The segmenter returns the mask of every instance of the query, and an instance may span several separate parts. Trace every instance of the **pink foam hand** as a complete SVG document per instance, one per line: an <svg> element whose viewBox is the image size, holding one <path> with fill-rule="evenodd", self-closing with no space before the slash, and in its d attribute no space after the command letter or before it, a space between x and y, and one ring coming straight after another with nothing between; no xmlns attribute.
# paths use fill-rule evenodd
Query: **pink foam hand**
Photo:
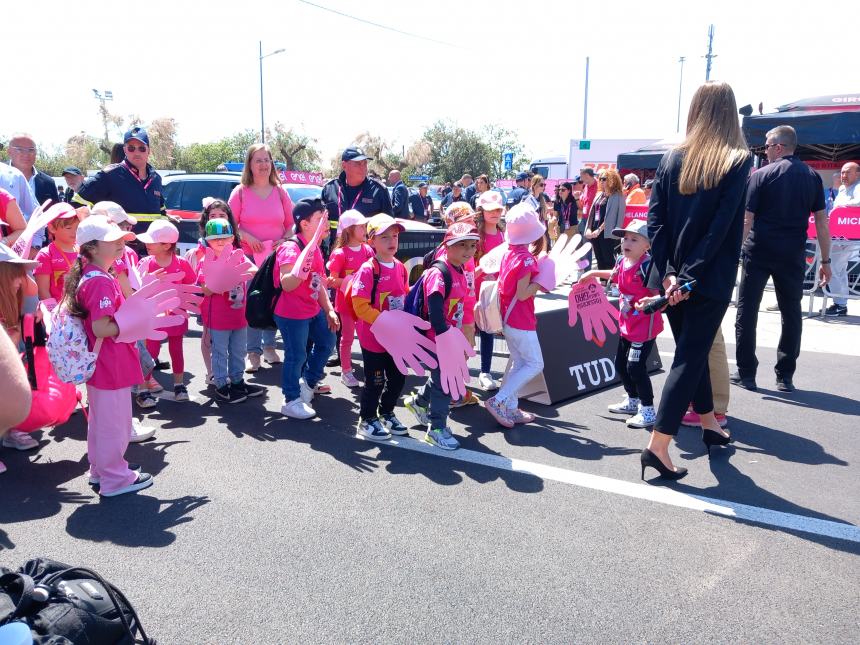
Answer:
<svg viewBox="0 0 860 645"><path fill-rule="evenodd" d="M471 380L467 364L468 357L474 357L476 353L463 334L461 330L455 327L450 327L447 331L436 336L436 354L441 375L441 385L444 392L456 400L466 396L466 384Z"/></svg>
<svg viewBox="0 0 860 645"><path fill-rule="evenodd" d="M581 318L585 341L593 341L601 347L605 342L607 329L612 335L618 331L617 322L618 311L610 304L603 289L596 279L592 279L580 284L574 285L569 295L569 313L568 324L573 328Z"/></svg>
<svg viewBox="0 0 860 645"><path fill-rule="evenodd" d="M25 229L12 246L12 250L20 257L25 259L29 258L33 238L37 232L46 226L60 214L60 210L56 208L57 205L47 209L52 200L48 199L35 209L27 221Z"/></svg>
<svg viewBox="0 0 860 645"><path fill-rule="evenodd" d="M167 282L156 280L144 286L126 299L113 316L119 330L114 342L135 342L146 339L163 340L168 334L160 328L167 328L179 325L185 320L183 315L167 315L168 311L179 306L180 300L175 289Z"/></svg>
<svg viewBox="0 0 860 645"><path fill-rule="evenodd" d="M259 252L254 252L253 255L254 264L258 267L262 267L262 264L271 252L273 248L273 240L262 240L261 242L263 249Z"/></svg>
<svg viewBox="0 0 860 645"><path fill-rule="evenodd" d="M50 335L52 328L52 313L57 306L57 301L53 298L46 298L48 299L41 300L39 304L39 309L41 313L41 319L45 328L46 333Z"/></svg>
<svg viewBox="0 0 860 645"><path fill-rule="evenodd" d="M436 350L436 344L418 330L430 330L430 323L416 316L400 310L385 310L379 315L370 328L377 340L392 357L398 369L405 376L410 368L417 376L425 376L425 370L422 363L431 369L437 368L437 362L430 353Z"/></svg>
<svg viewBox="0 0 860 645"><path fill-rule="evenodd" d="M214 293L223 293L232 289L249 278L253 275L252 264L240 249L225 250L217 258L213 249L207 247L202 270L205 286Z"/></svg>
<svg viewBox="0 0 860 645"><path fill-rule="evenodd" d="M504 242L486 254L482 256L479 262L479 266L486 275L498 274L500 270L503 257L509 246L507 242Z"/></svg>
<svg viewBox="0 0 860 645"><path fill-rule="evenodd" d="M180 302L179 309L183 310L190 313L199 314L203 297L201 289L198 285L185 283L180 282L185 278L185 273L181 272L167 274L164 270L159 270L147 276L155 276L159 280L169 284L169 288L177 291Z"/></svg>
<svg viewBox="0 0 860 645"><path fill-rule="evenodd" d="M324 233L329 227L329 221L327 215L323 215L320 220L312 238L302 250L295 263L290 273L291 276L296 277L302 280L306 280L311 268L314 254Z"/></svg>
<svg viewBox="0 0 860 645"><path fill-rule="evenodd" d="M542 255L538 260L538 266L539 272L534 281L541 285L546 291L551 291L566 280L571 273L577 268L577 262L591 250L591 244L587 243L580 247L581 236L577 234L571 237L563 236L559 238L548 255Z"/></svg>

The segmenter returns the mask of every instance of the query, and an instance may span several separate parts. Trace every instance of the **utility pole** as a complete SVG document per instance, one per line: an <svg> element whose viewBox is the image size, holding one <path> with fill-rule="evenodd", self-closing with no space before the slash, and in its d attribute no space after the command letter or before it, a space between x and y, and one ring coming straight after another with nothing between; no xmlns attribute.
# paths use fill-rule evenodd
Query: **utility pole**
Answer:
<svg viewBox="0 0 860 645"><path fill-rule="evenodd" d="M589 65L590 61L589 57L586 57L585 81L584 104L584 114L582 140L587 139L587 121L588 99L589 77Z"/></svg>
<svg viewBox="0 0 860 645"><path fill-rule="evenodd" d="M683 76L685 57L681 56L679 59L680 67L680 78L679 85L678 106L676 132L680 133L680 124L681 104L682 98Z"/></svg>
<svg viewBox="0 0 860 645"><path fill-rule="evenodd" d="M263 86L263 59L276 54L283 53L286 49L280 48L263 56L262 42L259 40L259 65L260 87L260 107L261 129L261 143L265 143L265 132L264 109Z"/></svg>
<svg viewBox="0 0 860 645"><path fill-rule="evenodd" d="M110 117L106 107L106 101L112 101L114 97L111 90L105 90L103 93L96 89L92 89L94 96L100 103L100 113L102 117L104 130L104 146L107 147L109 142L108 122Z"/></svg>
<svg viewBox="0 0 860 645"><path fill-rule="evenodd" d="M710 24L708 32L708 53L702 58L705 58L707 62L706 65L706 81L709 81L711 72L712 64L712 60L718 56L712 53L713 49L714 25Z"/></svg>

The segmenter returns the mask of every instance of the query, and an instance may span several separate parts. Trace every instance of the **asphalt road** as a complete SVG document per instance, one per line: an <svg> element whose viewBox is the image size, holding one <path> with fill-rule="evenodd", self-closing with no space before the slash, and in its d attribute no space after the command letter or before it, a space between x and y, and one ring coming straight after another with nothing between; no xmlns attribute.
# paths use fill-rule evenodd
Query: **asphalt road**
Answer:
<svg viewBox="0 0 860 645"><path fill-rule="evenodd" d="M708 460L697 431L682 429L672 454L691 474L676 485L639 482L638 452L648 440L645 430L632 430L604 410L621 396L617 388L554 407L525 405L540 417L535 424L503 433L478 406L454 412L452 426L463 448L445 455L411 439L383 446L353 437L358 402L331 371L332 396L317 397L318 418L307 423L280 417L279 369L264 369L254 381L269 386L267 397L232 406L214 404L204 387L196 334L185 340L192 402L161 401L145 423L159 427L155 440L129 447L128 457L156 475L156 485L139 494L101 501L86 485L85 426L79 413L66 425L43 433L38 453L0 452L9 470L0 477L0 563L13 567L38 554L95 568L127 592L149 632L162 643L427 642L514 643L855 643L860 641L860 474L858 362L860 317L807 324L804 345L793 394L778 393L768 380L776 342L770 333L761 337L759 393L733 388L729 416L736 443ZM661 337L658 347L669 364L672 341ZM763 314L762 328L773 327L773 314ZM658 393L666 376L652 377Z"/></svg>

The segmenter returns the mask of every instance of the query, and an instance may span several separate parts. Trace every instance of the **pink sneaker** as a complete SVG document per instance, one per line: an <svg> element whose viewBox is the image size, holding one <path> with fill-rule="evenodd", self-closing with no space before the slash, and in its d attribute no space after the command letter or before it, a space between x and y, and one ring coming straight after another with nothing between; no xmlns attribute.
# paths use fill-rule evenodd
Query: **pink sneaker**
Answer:
<svg viewBox="0 0 860 645"><path fill-rule="evenodd" d="M500 425L507 428L513 428L515 424L514 420L509 415L507 411L496 399L496 397L492 397L483 404L487 410Z"/></svg>
<svg viewBox="0 0 860 645"><path fill-rule="evenodd" d="M688 409L682 420L682 425L690 427L700 427L701 421L700 416L691 409ZM728 420L725 414L716 413L715 417L721 428L726 428L728 425Z"/></svg>
<svg viewBox="0 0 860 645"><path fill-rule="evenodd" d="M534 414L528 412L518 408L511 413L511 417L515 424L528 424L533 422L536 418Z"/></svg>

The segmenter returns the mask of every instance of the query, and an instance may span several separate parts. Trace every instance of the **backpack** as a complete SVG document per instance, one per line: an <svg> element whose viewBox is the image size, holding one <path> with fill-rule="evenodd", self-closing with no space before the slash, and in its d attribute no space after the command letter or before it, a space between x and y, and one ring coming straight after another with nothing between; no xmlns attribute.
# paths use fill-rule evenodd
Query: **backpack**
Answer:
<svg viewBox="0 0 860 645"><path fill-rule="evenodd" d="M501 312L500 285L498 280L483 280L475 308L475 323L480 330L486 333L493 334L501 333L516 304L516 296L509 306L503 317Z"/></svg>
<svg viewBox="0 0 860 645"><path fill-rule="evenodd" d="M103 339L97 337L92 351L89 350L88 338L82 320L70 313L64 299L54 310L51 315L51 332L46 343L48 358L58 378L65 383L82 384L86 382L92 377ZM109 277L98 271L91 271L81 277L78 288L90 279L98 277Z"/></svg>
<svg viewBox="0 0 860 645"><path fill-rule="evenodd" d="M249 326L258 329L277 329L274 319L274 308L282 292L280 281L275 274L277 249L274 249L265 259L249 283L246 302L245 316ZM306 245L295 236L286 240L296 243L301 251Z"/></svg>
<svg viewBox="0 0 860 645"><path fill-rule="evenodd" d="M154 645L155 641L147 636L133 607L121 591L94 571L80 567L75 567L45 558L36 558L28 561L15 572L0 566L0 626L15 623L25 624L34 644L55 645L81 643L129 645L140 642L146 645Z"/></svg>
<svg viewBox="0 0 860 645"><path fill-rule="evenodd" d="M404 305L404 310L408 313L415 315L425 320L429 320L429 313L425 299L423 284L427 272L425 271L410 289L406 297ZM445 289L444 296L445 301L449 298L452 287L452 277L446 262L439 260L432 262L428 268L437 268L442 275Z"/></svg>

